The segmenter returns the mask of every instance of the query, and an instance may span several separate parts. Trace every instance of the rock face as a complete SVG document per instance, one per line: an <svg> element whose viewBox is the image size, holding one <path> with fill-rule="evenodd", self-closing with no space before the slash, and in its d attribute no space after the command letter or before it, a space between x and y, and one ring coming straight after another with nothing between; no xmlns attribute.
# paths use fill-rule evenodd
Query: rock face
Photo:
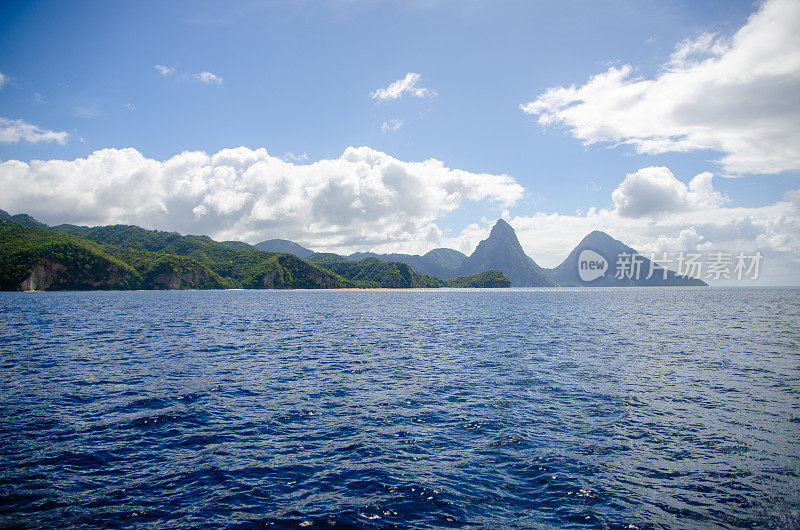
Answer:
<svg viewBox="0 0 800 530"><path fill-rule="evenodd" d="M47 290L67 270L63 264L46 261L46 262L36 265L30 276L23 281L20 285L19 290L24 291Z"/></svg>
<svg viewBox="0 0 800 530"><path fill-rule="evenodd" d="M282 239L271 239L255 244L254 247L263 251L285 253L290 253L304 259L313 254L315 252L291 241Z"/></svg>
<svg viewBox="0 0 800 530"><path fill-rule="evenodd" d="M196 270L182 273L172 272L164 272L147 279L147 283L143 286L149 289L160 290L181 290L202 288L209 282L210 278L206 271L201 271Z"/></svg>
<svg viewBox="0 0 800 530"><path fill-rule="evenodd" d="M508 223L501 219L492 228L489 238L480 242L476 249L461 265L451 277L472 275L489 270L500 270L510 279L512 287L543 286L554 286L553 282L539 266L529 257L524 252L513 229Z"/></svg>
<svg viewBox="0 0 800 530"><path fill-rule="evenodd" d="M121 270L118 266L110 263L105 267L101 274L86 275L84 269L76 270L61 263L49 260L45 260L34 267L29 276L19 284L18 290L24 291L65 290L97 290L127 288L128 284L132 280L133 276L130 272Z"/></svg>
<svg viewBox="0 0 800 530"><path fill-rule="evenodd" d="M707 282L687 276L681 276L670 270L659 267L630 247L600 231L593 231L583 239L560 265L547 271L551 279L560 286L707 286Z"/></svg>

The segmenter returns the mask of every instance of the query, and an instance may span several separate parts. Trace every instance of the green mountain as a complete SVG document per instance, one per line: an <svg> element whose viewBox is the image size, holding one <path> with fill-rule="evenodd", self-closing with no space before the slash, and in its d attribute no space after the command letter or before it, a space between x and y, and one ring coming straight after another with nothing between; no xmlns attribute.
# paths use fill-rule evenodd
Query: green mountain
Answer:
<svg viewBox="0 0 800 530"><path fill-rule="evenodd" d="M184 236L174 232L155 231L127 225L92 227L65 225L43 228L31 228L12 221L0 221L0 290L113 289L211 289L236 287L257 289L300 288L386 287L395 288L459 286L474 287L503 287L509 282L499 271L458 280L457 285L420 274L404 263L382 261L374 258L355 262L334 254L313 254L316 263L302 259L293 254L266 252L241 242L217 242L206 236ZM29 216L13 216L28 222L39 223Z"/></svg>
<svg viewBox="0 0 800 530"><path fill-rule="evenodd" d="M136 288L141 281L141 276L133 267L109 254L101 246L73 236L25 226L3 219L0 223L0 290L128 289Z"/></svg>
<svg viewBox="0 0 800 530"><path fill-rule="evenodd" d="M375 258L366 258L360 261L340 260L329 260L323 264L325 268L342 276L363 287L406 288L431 287L443 287L445 283L434 278L417 273L407 263L386 261Z"/></svg>
<svg viewBox="0 0 800 530"><path fill-rule="evenodd" d="M545 273L523 250L512 227L508 223L501 219L494 225L488 238L480 242L476 249L461 265L457 270L458 275L470 275L489 270L501 270L511 281L511 286L553 286L554 282Z"/></svg>
<svg viewBox="0 0 800 530"><path fill-rule="evenodd" d="M288 254L278 254L249 249L238 250L203 236L182 236L176 233L152 231L133 226L84 227L64 225L47 230L27 227L3 220L0 235L0 288L5 290L112 289L210 289L236 287L261 288L332 288L353 286L342 277Z"/></svg>
<svg viewBox="0 0 800 530"><path fill-rule="evenodd" d="M500 270L490 270L473 275L456 277L445 281L447 287L462 288L502 288L511 287L511 282Z"/></svg>
<svg viewBox="0 0 800 530"><path fill-rule="evenodd" d="M708 286L707 282L691 277L678 275L674 272L654 264L635 250L601 231L593 231L583 239L560 265L547 271L551 279L560 286ZM626 263L625 267L617 278L617 263ZM590 266L599 271L595 275L590 272ZM581 267L583 267L585 280L581 278Z"/></svg>

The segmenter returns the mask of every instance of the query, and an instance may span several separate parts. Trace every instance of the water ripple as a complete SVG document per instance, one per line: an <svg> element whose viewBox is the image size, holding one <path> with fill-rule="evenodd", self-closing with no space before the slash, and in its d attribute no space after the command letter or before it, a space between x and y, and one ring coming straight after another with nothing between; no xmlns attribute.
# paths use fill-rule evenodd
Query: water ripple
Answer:
<svg viewBox="0 0 800 530"><path fill-rule="evenodd" d="M335 527L391 528L470 527L548 528L553 527L657 528L662 527L800 527L800 291L760 289L655 289L211 292L1 293L0 307L0 526L278 528Z"/></svg>

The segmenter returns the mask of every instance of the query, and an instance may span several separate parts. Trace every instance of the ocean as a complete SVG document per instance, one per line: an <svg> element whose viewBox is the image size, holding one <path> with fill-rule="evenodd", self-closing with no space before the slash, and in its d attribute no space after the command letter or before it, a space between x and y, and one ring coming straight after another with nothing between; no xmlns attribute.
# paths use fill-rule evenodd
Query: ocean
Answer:
<svg viewBox="0 0 800 530"><path fill-rule="evenodd" d="M597 289L70 292L0 293L0 527L228 528L282 527L695 528L799 528L800 512L800 290L747 288L611 288Z"/></svg>

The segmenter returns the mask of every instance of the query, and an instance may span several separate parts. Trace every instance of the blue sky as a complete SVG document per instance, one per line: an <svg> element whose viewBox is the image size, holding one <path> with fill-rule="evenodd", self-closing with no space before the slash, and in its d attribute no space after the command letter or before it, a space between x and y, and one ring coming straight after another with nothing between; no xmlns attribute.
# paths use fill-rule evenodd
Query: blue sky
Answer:
<svg viewBox="0 0 800 530"><path fill-rule="evenodd" d="M727 127L729 108L669 137L667 148L643 148L656 132L644 131L642 140L629 141L638 117L621 115L588 83L592 77L630 64L629 76L614 89L622 93L627 83L660 79L682 44L719 63L749 44L737 44L736 35L757 13L765 11L762 35L781 34L768 28L781 16L767 17L769 8L796 23L796 1L757 3L746 1L666 2L392 1L310 1L271 2L4 2L0 7L0 113L7 128L29 126L66 135L56 140L0 134L0 160L84 160L97 150L133 148L145 159L163 162L185 151L203 151L210 156L226 148L266 149L270 155L300 166L339 158L349 146L367 146L401 162L421 162L434 157L446 167L479 175L507 175L524 190L489 191L475 192L475 179L461 182L460 200L434 204L415 218L407 225L381 220L384 232L365 232L362 227L375 219L336 220L352 236L334 235L277 213L257 226L222 217L206 224L181 223L169 215L152 228L195 230L248 240L282 236L334 250L370 248L423 251L435 243L470 248L500 215L519 222L522 242L530 254L551 264L572 245L583 227L603 221L577 223L564 244L537 243L533 218L538 215L584 216L591 207L624 214L619 198L627 193L648 194L625 177L645 168L664 166L672 173L658 182L677 189L681 212L707 209L707 202L683 197L691 178L706 171L714 174L715 207L753 209L738 216L761 216L759 208L774 207L800 187L800 169L791 155L782 165L763 164L764 153L736 163L718 162L747 135ZM0 207L14 213L40 205L34 213L50 222L141 222L141 216L104 211L81 217L38 196L0 202ZM668 211L657 207L638 221L663 229L631 234L632 243L655 250L659 237L678 241L683 230L734 221L701 219L663 222ZM555 87L587 86L587 110L579 118L564 112L575 100L527 113L521 108ZM419 74L415 87L429 90L420 98L411 91L391 100L370 96L411 73ZM784 236L781 249L784 267L797 258L795 224L762 237ZM764 138L798 130L763 122L781 113L770 110L754 118L741 117L761 123ZM714 241L713 225L697 240L709 244L740 245L750 232ZM765 95L764 108L794 108L781 91ZM629 229L612 221L605 229L621 237ZM424 227L434 235L424 240L407 235ZM791 87L798 73L790 69L781 79ZM674 68L686 72L698 65L687 60ZM796 40L778 44L793 53ZM695 135L687 147L675 138ZM552 118L549 126L538 122L544 113ZM652 185L654 172L639 178ZM32 173L25 177L34 183L44 181ZM755 91L762 78L747 81ZM625 180L630 185L613 198ZM75 184L91 188L94 180ZM102 210L102 199L90 203Z"/></svg>

